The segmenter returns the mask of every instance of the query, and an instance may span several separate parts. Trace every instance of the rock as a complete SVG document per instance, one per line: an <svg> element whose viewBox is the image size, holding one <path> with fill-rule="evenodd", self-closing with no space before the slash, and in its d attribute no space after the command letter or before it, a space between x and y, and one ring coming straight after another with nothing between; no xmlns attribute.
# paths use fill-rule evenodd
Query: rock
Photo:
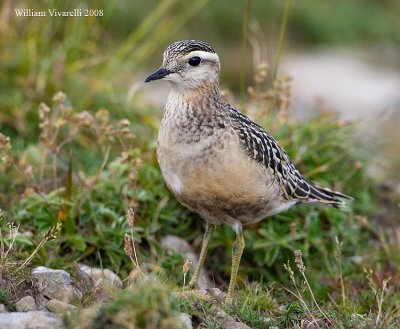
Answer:
<svg viewBox="0 0 400 329"><path fill-rule="evenodd" d="M34 298L31 296L26 296L17 301L15 306L16 306L17 311L20 312L34 311L36 310L36 306Z"/></svg>
<svg viewBox="0 0 400 329"><path fill-rule="evenodd" d="M76 283L77 287L81 287L80 289L83 291L85 291L85 289L90 289L93 287L94 283L94 282L90 276L85 272L80 269L79 265L78 265L73 268L73 274L71 274L73 278L75 283Z"/></svg>
<svg viewBox="0 0 400 329"><path fill-rule="evenodd" d="M219 309L216 314L216 318L217 322L221 324L223 329L251 329L250 327L245 324L241 322L236 321L236 320L221 309Z"/></svg>
<svg viewBox="0 0 400 329"><path fill-rule="evenodd" d="M107 327L107 325L105 324L94 323L94 321L96 321L95 317L99 314L100 310L97 308L87 308L79 310L77 313L75 311L71 316L67 314L69 326L69 328L77 328L81 329L85 328L92 328L95 326L99 328L102 327ZM123 328L128 328L130 324L122 325L122 324L118 327ZM117 323L116 326L118 326Z"/></svg>
<svg viewBox="0 0 400 329"><path fill-rule="evenodd" d="M7 313L8 312L4 304L0 304L0 313Z"/></svg>
<svg viewBox="0 0 400 329"><path fill-rule="evenodd" d="M79 319L81 323L85 323L89 324L93 318L94 318L98 315L99 311L98 309L92 308L85 308L87 309L82 309L79 313Z"/></svg>
<svg viewBox="0 0 400 329"><path fill-rule="evenodd" d="M69 273L62 270L56 270L48 268L43 266L39 266L32 271L32 277L36 287L44 293L42 294L50 299L57 299L64 302L70 302L74 296L82 297L82 293L72 285L72 281Z"/></svg>
<svg viewBox="0 0 400 329"><path fill-rule="evenodd" d="M47 308L50 312L55 313L66 313L64 312L75 310L76 308L74 305L68 304L55 299L53 300L48 301L47 306Z"/></svg>
<svg viewBox="0 0 400 329"><path fill-rule="evenodd" d="M61 329L65 329L65 324L54 315L50 313L41 311L31 311L27 312L20 312L0 313L0 329Z"/></svg>
<svg viewBox="0 0 400 329"><path fill-rule="evenodd" d="M85 273L92 279L94 283L97 283L99 279L105 280L108 284L112 285L122 290L124 286L122 281L117 274L108 269L94 268L88 266L84 264L78 264L79 267L81 271Z"/></svg>
<svg viewBox="0 0 400 329"><path fill-rule="evenodd" d="M96 300L99 301L105 302L110 300L113 293L115 289L115 286L111 285L109 281L104 279L105 278L99 278L96 282L94 286L95 288L95 292Z"/></svg>
<svg viewBox="0 0 400 329"><path fill-rule="evenodd" d="M171 235L168 235L162 238L161 243L162 247L170 249L177 253L184 255L184 257L189 259L192 261L194 268L198 265L198 257L189 243L180 237ZM199 288L206 289L211 287L209 282L211 282L208 276L204 270L204 268L201 268L198 284Z"/></svg>
<svg viewBox="0 0 400 329"><path fill-rule="evenodd" d="M185 254L188 252L193 252L193 249L187 241L177 236L170 235L166 235L168 236L163 237L161 241L162 248L163 247L169 248L175 251L176 253Z"/></svg>
<svg viewBox="0 0 400 329"><path fill-rule="evenodd" d="M214 297L222 301L226 301L225 300L227 296L227 293L220 290L221 289L216 288L213 288L209 289L210 294Z"/></svg>
<svg viewBox="0 0 400 329"><path fill-rule="evenodd" d="M217 288L213 288L204 290L198 289L186 289L183 291L179 292L175 292L171 293L176 297L179 298L183 298L191 300L192 299L200 299L207 302L213 301L224 302L226 298L227 294L227 293L224 292Z"/></svg>
<svg viewBox="0 0 400 329"><path fill-rule="evenodd" d="M189 315L185 313L181 313L179 316L179 320L185 329L193 329L192 323L191 319Z"/></svg>
<svg viewBox="0 0 400 329"><path fill-rule="evenodd" d="M226 293L217 288L211 288L213 289L202 290L198 289L192 290L188 290L181 292L174 292L173 295L179 298L184 298L190 303L192 303L199 299L203 300L204 302L216 304L220 303L224 301L226 297ZM240 321L236 321L233 317L227 314L223 310L213 306L210 311L211 313L215 315L216 324L219 324L218 328L229 329L251 329L250 327Z"/></svg>
<svg viewBox="0 0 400 329"><path fill-rule="evenodd" d="M208 302L212 300L212 296L209 294L208 290L194 289L190 289L180 292L174 292L171 294L178 298L182 298L190 300L195 299L200 299L206 302Z"/></svg>
<svg viewBox="0 0 400 329"><path fill-rule="evenodd" d="M153 270L147 266L147 263L143 263L145 264L142 264L141 268L143 272L140 272L138 269L134 268L130 273L128 277L129 284L131 285L135 285L139 282L138 281L144 284L149 284L153 281L157 279L157 274L153 273L155 272L150 272Z"/></svg>

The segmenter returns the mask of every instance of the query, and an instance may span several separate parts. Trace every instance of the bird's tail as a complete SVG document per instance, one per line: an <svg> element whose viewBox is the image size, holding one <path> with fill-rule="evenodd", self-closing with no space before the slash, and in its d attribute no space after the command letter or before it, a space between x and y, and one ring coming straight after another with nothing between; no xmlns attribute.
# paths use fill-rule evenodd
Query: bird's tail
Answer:
<svg viewBox="0 0 400 329"><path fill-rule="evenodd" d="M310 189L310 193L307 199L304 203L316 203L323 204L337 208L347 209L346 202L341 199L355 200L351 197L336 191L333 191L327 188L322 187L312 182L307 181Z"/></svg>

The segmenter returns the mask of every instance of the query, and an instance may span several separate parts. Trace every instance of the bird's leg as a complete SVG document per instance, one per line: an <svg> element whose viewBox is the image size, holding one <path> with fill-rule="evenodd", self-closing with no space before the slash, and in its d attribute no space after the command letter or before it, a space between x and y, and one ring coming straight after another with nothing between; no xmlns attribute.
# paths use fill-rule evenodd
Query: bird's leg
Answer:
<svg viewBox="0 0 400 329"><path fill-rule="evenodd" d="M225 303L228 304L230 303L232 299L232 295L235 287L238 269L243 251L245 243L244 241L243 232L241 225L240 225L237 230L236 235L236 239L233 245L232 252L232 265L230 281L228 289L227 297L226 298Z"/></svg>
<svg viewBox="0 0 400 329"><path fill-rule="evenodd" d="M188 285L189 288L192 288L197 285L197 284L202 266L208 249L209 243L211 241L215 231L215 225L213 224L206 223L205 233L203 239L203 241L199 258L199 260L192 278Z"/></svg>

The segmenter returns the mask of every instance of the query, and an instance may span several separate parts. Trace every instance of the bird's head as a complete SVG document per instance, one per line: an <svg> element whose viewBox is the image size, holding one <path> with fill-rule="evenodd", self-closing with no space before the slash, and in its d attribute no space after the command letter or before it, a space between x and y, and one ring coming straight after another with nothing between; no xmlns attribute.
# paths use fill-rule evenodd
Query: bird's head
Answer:
<svg viewBox="0 0 400 329"><path fill-rule="evenodd" d="M184 90L200 88L204 86L218 84L220 67L219 57L211 46L205 42L194 40L185 40L172 43L165 51L163 57L163 63L159 70L150 75L145 82L161 79L170 81L174 89Z"/></svg>

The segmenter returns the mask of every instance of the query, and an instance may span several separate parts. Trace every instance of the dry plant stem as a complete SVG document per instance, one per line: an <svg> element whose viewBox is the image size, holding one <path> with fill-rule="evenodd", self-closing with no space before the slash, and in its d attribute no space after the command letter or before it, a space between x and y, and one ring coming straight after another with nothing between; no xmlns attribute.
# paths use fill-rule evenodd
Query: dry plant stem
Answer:
<svg viewBox="0 0 400 329"><path fill-rule="evenodd" d="M331 320L329 319L320 307L317 302L313 293L306 277L304 273L305 272L301 272L305 281L309 291L315 304L320 312L329 323L332 324Z"/></svg>
<svg viewBox="0 0 400 329"><path fill-rule="evenodd" d="M306 267L305 267L303 262L301 250L295 250L294 252L295 256L295 260L297 267L299 271L302 275L310 293L314 302L318 309L323 315L328 322L331 323L331 321L322 310L319 306L316 300L308 281L305 275Z"/></svg>
<svg viewBox="0 0 400 329"><path fill-rule="evenodd" d="M57 190L57 154L58 153L54 152L52 157L53 163L53 189L56 190Z"/></svg>
<svg viewBox="0 0 400 329"><path fill-rule="evenodd" d="M96 175L88 187L80 201L77 205L74 210L74 213L77 214L83 203L86 199L94 187L97 181L104 169L108 161L108 160L110 153L111 148L109 147L108 147L105 154L103 161Z"/></svg>
<svg viewBox="0 0 400 329"><path fill-rule="evenodd" d="M384 296L385 289L387 288L387 284L391 279L391 277L384 279L382 283L382 286L380 298L379 299L377 294L376 298L377 298L378 309L378 313L376 321L376 326L378 326L382 313L382 307Z"/></svg>
<svg viewBox="0 0 400 329"><path fill-rule="evenodd" d="M129 255L129 257L131 261L136 268L139 272L139 273L143 275L144 274L141 270L138 265L135 261L131 255Z"/></svg>
<svg viewBox="0 0 400 329"><path fill-rule="evenodd" d="M132 237L131 241L132 245L135 258L136 264L136 266L140 273L143 274L143 273L140 268L137 256L135 245L133 231L133 227L130 228L131 233L131 237Z"/></svg>
<svg viewBox="0 0 400 329"><path fill-rule="evenodd" d="M295 283L294 283L296 290L298 294L295 293L289 289L286 289L288 288L282 286L284 290L285 290L297 298L303 305L318 328L320 328L320 327L317 321L314 317L312 312L311 311L308 307L301 295Z"/></svg>
<svg viewBox="0 0 400 329"><path fill-rule="evenodd" d="M241 58L241 63L240 82L240 86L241 102L242 108L243 108L245 100L245 58L246 48L247 32L248 18L251 5L251 0L247 0L247 3L244 16L243 25L242 47Z"/></svg>
<svg viewBox="0 0 400 329"><path fill-rule="evenodd" d="M342 264L341 251L341 244L338 239L337 237L335 238L336 242L336 246L337 250L335 254L338 263L339 269L339 278L341 287L342 301L343 305L345 304L345 300L346 300L344 285L343 276Z"/></svg>
<svg viewBox="0 0 400 329"><path fill-rule="evenodd" d="M286 0L283 16L282 21L280 34L277 53L273 77L273 80L276 81L277 79L278 74L282 55L284 42L286 31L288 17L289 13L289 9L291 4L291 0Z"/></svg>
<svg viewBox="0 0 400 329"><path fill-rule="evenodd" d="M130 227L131 236L130 238L128 234L125 234L125 251L126 253L130 258L132 262L135 266L141 275L142 274L144 273L140 269L135 247L133 230L135 218L135 213L133 209L134 208L130 208L127 213L126 217L128 222L129 227ZM134 253L135 259L136 261L133 260L132 255L132 250Z"/></svg>
<svg viewBox="0 0 400 329"><path fill-rule="evenodd" d="M303 298L298 288L294 277L294 273L290 267L289 263L288 261L288 265L284 264L284 268L289 272L291 280L292 281L297 293L297 294L290 290L285 287L283 287L283 288L298 299L303 305L313 320L316 324L319 329L320 327L318 324L318 323L314 317L312 312L311 311L308 307Z"/></svg>
<svg viewBox="0 0 400 329"><path fill-rule="evenodd" d="M140 268L138 264L133 258L131 254L128 254L128 256L130 259L133 265L135 266L139 273L143 275L144 274Z"/></svg>
<svg viewBox="0 0 400 329"><path fill-rule="evenodd" d="M59 131L59 127L60 126L56 125L56 128L50 140L47 144L47 146L45 142L43 145L45 146L45 150L43 152L41 161L40 174L41 192L45 192L44 172L46 160L49 150L53 146L55 146L56 141ZM54 155L55 155L56 158L56 154L54 154L53 155L53 183L55 190L56 188L56 174L57 176L56 169L56 159L54 159ZM50 132L54 126L53 122L51 125L50 123L48 128ZM49 123L53 120L49 119ZM48 134L50 135L49 131Z"/></svg>
<svg viewBox="0 0 400 329"><path fill-rule="evenodd" d="M184 276L183 281L182 293L183 291L184 293L184 291L186 284L186 277L189 270L191 266L192 262L190 259L187 259L182 267L182 272Z"/></svg>
<svg viewBox="0 0 400 329"><path fill-rule="evenodd" d="M187 275L185 272L183 280L182 292L184 292L184 291L186 284L186 275Z"/></svg>
<svg viewBox="0 0 400 329"><path fill-rule="evenodd" d="M61 142L58 146L58 150L61 150L64 146L72 141L73 141L73 140L77 134L76 132L75 134L73 134L69 136Z"/></svg>
<svg viewBox="0 0 400 329"><path fill-rule="evenodd" d="M119 137L118 140L123 150L123 151L127 151L127 148L122 138Z"/></svg>
<svg viewBox="0 0 400 329"><path fill-rule="evenodd" d="M0 238L1 260L1 264L4 265L4 263L15 242L16 237L19 229L19 225L16 227L13 226L13 223L8 223L10 232L9 234L11 237L11 241L10 241L8 249L5 251L4 250L4 241L3 243L1 228L0 231ZM1 216L2 214L0 209L0 219L2 219Z"/></svg>
<svg viewBox="0 0 400 329"><path fill-rule="evenodd" d="M44 193L45 191L45 187L44 174L45 164L48 152L46 148L43 151L41 160L40 171L40 191Z"/></svg>
<svg viewBox="0 0 400 329"><path fill-rule="evenodd" d="M283 47L285 38L287 24L290 6L291 4L291 0L286 0L283 16L282 21L280 34L277 53L274 70L273 77L273 82L277 81L278 74L282 55L283 51ZM276 88L274 88L275 92L272 98L270 103L269 112L272 110L275 105L276 101Z"/></svg>
<svg viewBox="0 0 400 329"><path fill-rule="evenodd" d="M49 204L48 200L45 195L42 194L41 190L39 190L35 183L29 175L28 175L22 170L18 166L14 161L13 159L12 161L12 165L13 163L14 167L19 174L20 176L18 177L21 177L27 181L31 186L35 187L35 192L41 197L42 197L47 206Z"/></svg>
<svg viewBox="0 0 400 329"><path fill-rule="evenodd" d="M56 224L58 225L52 227L44 236L43 238L35 249L29 257L24 261L20 267L18 267L13 274L15 275L17 273L23 268L32 260L35 255L43 246L47 241L55 238L55 233L60 229L61 225L61 223Z"/></svg>
<svg viewBox="0 0 400 329"><path fill-rule="evenodd" d="M102 136L102 133L101 133L96 125L93 125L92 128L94 129L97 141L98 139L99 141ZM103 143L99 143L103 153L104 155L105 151L106 151Z"/></svg>
<svg viewBox="0 0 400 329"><path fill-rule="evenodd" d="M157 231L158 221L159 215L161 211L166 205L169 199L169 197L164 197L158 204L154 212L153 219L152 217L150 233L151 234Z"/></svg>
<svg viewBox="0 0 400 329"><path fill-rule="evenodd" d="M29 175L27 175L24 171L19 168L17 164L13 161L12 162L16 170L20 175L20 177L24 178L29 184L35 187L36 185L35 183ZM36 192L43 197L46 200L39 190Z"/></svg>

